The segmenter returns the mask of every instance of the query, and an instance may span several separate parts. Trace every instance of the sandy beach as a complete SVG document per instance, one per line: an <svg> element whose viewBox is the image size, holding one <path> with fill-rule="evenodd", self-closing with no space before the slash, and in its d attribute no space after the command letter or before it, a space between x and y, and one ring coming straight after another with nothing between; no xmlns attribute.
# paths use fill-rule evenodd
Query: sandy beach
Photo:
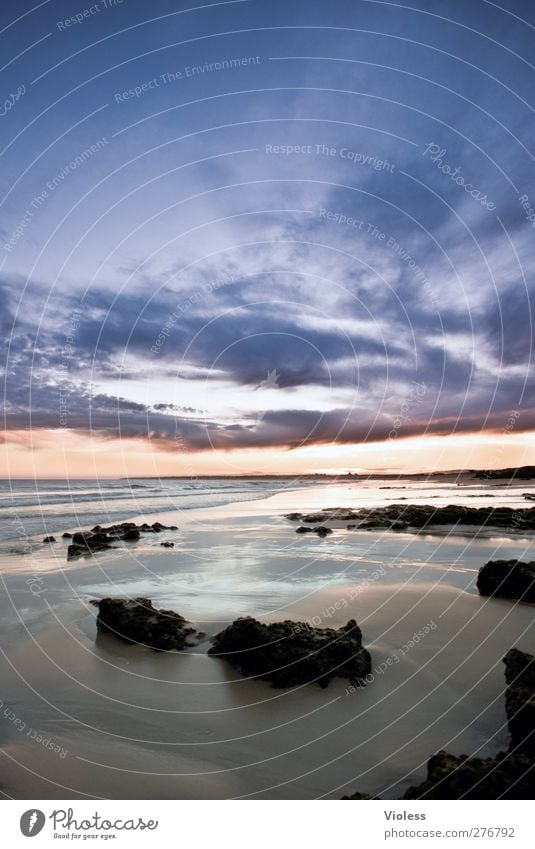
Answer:
<svg viewBox="0 0 535 849"><path fill-rule="evenodd" d="M326 539L300 538L284 516L289 510L377 504L402 495L423 504L434 494L445 502L491 504L491 500L519 506L525 485L509 490L478 484L453 496L433 484L412 484L409 492L363 488L345 483L291 489L262 500L156 515L161 522L177 521L179 532L162 535L176 543L173 549L160 548L160 537L74 561L65 559L66 543L36 546L31 556L3 552L0 605L3 636L0 681L0 788L5 798L78 798L289 799L336 798L358 790L398 799L407 787L423 779L429 755L443 748L455 754L493 755L507 746L502 657L511 646L534 652L533 606L480 597L474 585L478 569L489 559L530 556L530 536L485 528L484 533L372 533L338 529ZM242 677L225 661L207 656L211 636L240 615L251 615L267 622L283 619L302 620L326 627L338 627L355 617L372 658L372 681L356 690L337 678L324 690L312 685L283 691ZM105 596L150 597L156 605L176 610L209 636L184 653L157 653L96 632L94 608L88 602Z"/></svg>

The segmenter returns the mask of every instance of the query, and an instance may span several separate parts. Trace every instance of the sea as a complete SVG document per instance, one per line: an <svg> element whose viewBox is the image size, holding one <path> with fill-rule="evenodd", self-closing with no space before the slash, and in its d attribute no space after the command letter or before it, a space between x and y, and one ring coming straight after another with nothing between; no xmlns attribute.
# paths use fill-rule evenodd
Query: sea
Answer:
<svg viewBox="0 0 535 849"><path fill-rule="evenodd" d="M265 498L289 486L285 480L231 479L226 478L216 479L130 479L108 480L0 480L0 541L57 534L69 529L88 528L93 525L124 521L139 516L219 506L231 503Z"/></svg>

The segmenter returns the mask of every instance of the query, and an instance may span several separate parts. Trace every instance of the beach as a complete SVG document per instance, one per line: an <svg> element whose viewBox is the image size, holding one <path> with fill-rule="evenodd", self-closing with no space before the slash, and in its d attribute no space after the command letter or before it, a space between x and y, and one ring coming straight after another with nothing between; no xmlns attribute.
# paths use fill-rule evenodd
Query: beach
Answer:
<svg viewBox="0 0 535 849"><path fill-rule="evenodd" d="M334 799L359 790L393 799L424 778L426 761L437 750L491 756L507 748L508 735L503 696L505 688L502 658L512 646L534 653L533 605L480 597L475 586L478 569L491 559L533 559L532 535L513 529L444 528L422 532L360 531L337 526L329 537L299 536L285 514L336 507L373 507L394 503L525 507L529 483L486 482L452 476L441 481L325 481L270 484L258 497L249 497L241 480L234 501L231 488L223 504L183 509L142 510L134 521L157 520L180 528L77 560L66 560L67 539L48 545L32 540L32 553L25 552L22 538L4 539L1 556L0 788L5 798ZM241 676L227 661L207 656L211 637L236 618L248 614L266 622L288 619L336 629L354 617L362 630L363 644L371 653L372 674L365 686L356 688L336 677L325 690L313 684L283 691ZM155 606L178 611L206 636L188 651L159 653L96 632L94 601L107 596L151 598ZM174 541L174 548L162 548L161 541Z"/></svg>

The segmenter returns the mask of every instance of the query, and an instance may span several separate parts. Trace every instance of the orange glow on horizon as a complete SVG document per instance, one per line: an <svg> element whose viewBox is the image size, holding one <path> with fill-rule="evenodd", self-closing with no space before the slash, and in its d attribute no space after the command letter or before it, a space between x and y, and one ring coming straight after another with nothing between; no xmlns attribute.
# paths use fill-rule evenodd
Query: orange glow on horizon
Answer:
<svg viewBox="0 0 535 849"><path fill-rule="evenodd" d="M259 474L290 475L317 473L402 472L411 473L460 469L492 469L535 464L535 432L504 435L492 433L445 436L426 436L393 441L347 445L316 445L290 450L272 448L227 451L217 450L201 452L185 451L165 452L157 445L141 439L103 439L66 430L9 431L0 463L0 476L10 478L24 477L39 478L106 478L148 476L183 476Z"/></svg>

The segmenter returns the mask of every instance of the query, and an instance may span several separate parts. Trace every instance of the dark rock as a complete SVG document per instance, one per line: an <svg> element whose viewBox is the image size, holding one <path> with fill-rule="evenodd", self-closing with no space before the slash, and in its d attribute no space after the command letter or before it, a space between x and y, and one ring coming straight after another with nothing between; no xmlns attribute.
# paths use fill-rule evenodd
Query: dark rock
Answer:
<svg viewBox="0 0 535 849"><path fill-rule="evenodd" d="M505 694L505 703L511 740L508 752L499 752L496 757L480 758L465 755L455 756L441 750L429 760L427 779L420 784L409 788L403 796L403 800L427 799L532 799L535 791L535 657L514 648L508 651L504 659L507 688ZM365 798L364 794L357 794L346 798Z"/></svg>
<svg viewBox="0 0 535 849"><path fill-rule="evenodd" d="M370 652L363 648L361 632L355 621L351 620L340 630L315 628L306 623L287 620L266 625L250 617L238 619L215 637L214 644L208 653L225 659L245 676L269 681L277 688L290 687L316 682L322 687L326 687L331 679L336 676L349 679L352 684L359 685L371 670Z"/></svg>
<svg viewBox="0 0 535 849"><path fill-rule="evenodd" d="M72 536L73 544L78 545L82 545L87 547L87 541L92 535L91 533L85 534L81 532L75 532Z"/></svg>
<svg viewBox="0 0 535 849"><path fill-rule="evenodd" d="M333 520L340 521L350 521L354 520L358 518L358 513L352 510L346 510L337 508L331 513L329 510L329 518Z"/></svg>
<svg viewBox="0 0 535 849"><path fill-rule="evenodd" d="M404 800L427 799L532 799L535 788L535 765L532 759L522 754L501 753L495 758L479 758L462 755L458 757L441 750L428 761L428 778L419 785L410 787L403 796Z"/></svg>
<svg viewBox="0 0 535 849"><path fill-rule="evenodd" d="M320 526L313 528L304 526L300 526L296 529L296 533L302 534L309 533L316 533L319 537L324 537L332 533L331 529L325 526Z"/></svg>
<svg viewBox="0 0 535 849"><path fill-rule="evenodd" d="M64 537L72 537L72 544L68 550L68 560L84 554L104 550L113 546L109 545L114 542L135 542L139 540L142 533L159 533L164 530L178 530L177 526L166 526L158 522L151 525L144 523L138 527L134 522L124 522L106 527L99 525L94 526L91 531L85 532L79 531L73 534L63 534Z"/></svg>
<svg viewBox="0 0 535 849"><path fill-rule="evenodd" d="M72 538L73 534L69 532L65 532L62 534L62 538L66 538L64 539L70 538L68 539Z"/></svg>
<svg viewBox="0 0 535 849"><path fill-rule="evenodd" d="M140 539L140 531L137 529L127 529L123 534L119 536L119 540L120 539L124 541L136 541Z"/></svg>
<svg viewBox="0 0 535 849"><path fill-rule="evenodd" d="M302 522L308 524L323 523L330 520L343 521L356 519L360 520L359 529L383 528L399 530L409 528L418 530L436 526L446 526L505 527L511 531L516 530L522 531L535 530L535 508L481 507L469 507L454 505L438 508L428 505L420 505L397 503L377 508L366 508L356 511L350 511L339 508L327 509L318 514L311 514L300 517ZM394 523L404 523L402 527Z"/></svg>
<svg viewBox="0 0 535 849"><path fill-rule="evenodd" d="M479 593L484 596L493 596L510 599L514 599L535 603L535 562L524 562L516 560L498 560L487 562L479 571L477 582Z"/></svg>
<svg viewBox="0 0 535 849"><path fill-rule="evenodd" d="M343 800L372 800L378 798L368 794L356 792L350 796L344 796L340 798Z"/></svg>
<svg viewBox="0 0 535 849"><path fill-rule="evenodd" d="M509 730L511 735L511 749L535 757L535 657L514 648L508 651L504 659L505 667L505 677L508 685L505 695L505 704Z"/></svg>
<svg viewBox="0 0 535 849"><path fill-rule="evenodd" d="M174 611L154 609L151 599L141 598L129 599L105 598L95 604L99 609L97 624L99 632L112 634L128 642L145 645L154 650L161 651L169 651L184 650L187 640L195 631L182 616Z"/></svg>
<svg viewBox="0 0 535 849"><path fill-rule="evenodd" d="M43 539L43 543L54 543L56 542L56 538L53 536L47 536Z"/></svg>
<svg viewBox="0 0 535 849"><path fill-rule="evenodd" d="M314 524L321 523L329 519L329 515L325 512L321 513L313 514L308 514L301 517L301 520L305 523L310 524Z"/></svg>
<svg viewBox="0 0 535 849"><path fill-rule="evenodd" d="M168 548L174 547L174 542L169 541L165 541L160 543L160 546Z"/></svg>
<svg viewBox="0 0 535 849"><path fill-rule="evenodd" d="M297 521L301 520L303 514L295 512L294 513L286 514L285 518L286 518L291 521Z"/></svg>
<svg viewBox="0 0 535 849"><path fill-rule="evenodd" d="M68 546L67 553L67 560L81 556L95 553L100 551L112 549L115 546L102 542L92 541L91 544L79 544L73 543Z"/></svg>

